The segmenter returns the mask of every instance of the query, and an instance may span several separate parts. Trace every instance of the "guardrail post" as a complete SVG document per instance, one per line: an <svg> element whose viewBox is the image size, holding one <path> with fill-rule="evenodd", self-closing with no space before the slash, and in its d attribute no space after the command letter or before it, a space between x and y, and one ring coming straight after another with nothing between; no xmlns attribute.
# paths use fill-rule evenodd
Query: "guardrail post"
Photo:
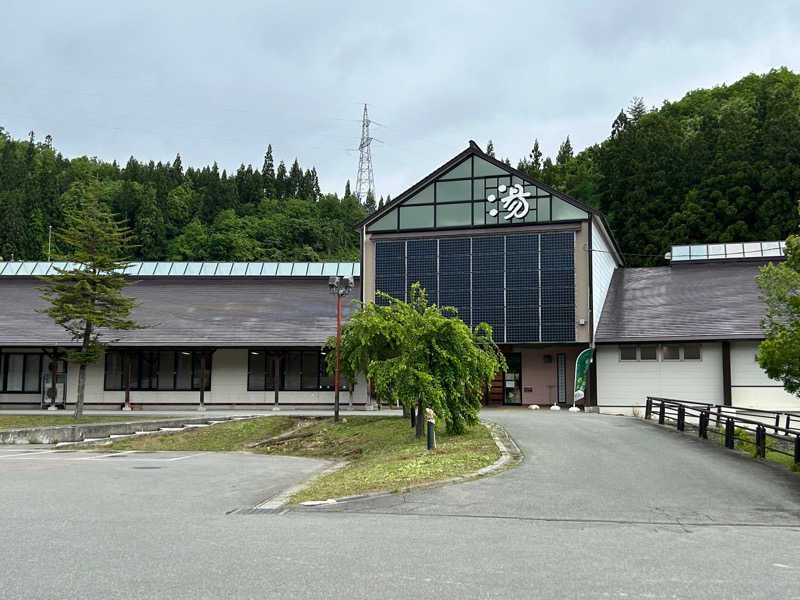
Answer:
<svg viewBox="0 0 800 600"><path fill-rule="evenodd" d="M726 448L733 449L734 447L734 424L733 419L729 418L726 420L725 431L725 444Z"/></svg>
<svg viewBox="0 0 800 600"><path fill-rule="evenodd" d="M774 431L775 435L778 435L778 430L780 423L780 413L775 414L775 420Z"/></svg>
<svg viewBox="0 0 800 600"><path fill-rule="evenodd" d="M647 397L646 401L645 420L650 420L652 411L652 399L651 397Z"/></svg>
<svg viewBox="0 0 800 600"><path fill-rule="evenodd" d="M660 400L659 411L659 416L658 423L662 426L665 422L665 405L663 400Z"/></svg>
<svg viewBox="0 0 800 600"><path fill-rule="evenodd" d="M795 466L800 467L800 435L797 435L795 439L794 450L794 460Z"/></svg>
<svg viewBox="0 0 800 600"><path fill-rule="evenodd" d="M766 428L762 425L758 425L756 429L756 453L759 458L765 458L766 448Z"/></svg>
<svg viewBox="0 0 800 600"><path fill-rule="evenodd" d="M721 418L721 406L717 405L716 410L716 427L719 427Z"/></svg>
<svg viewBox="0 0 800 600"><path fill-rule="evenodd" d="M677 420L677 431L684 431L685 427L685 409L683 405L679 405L678 409Z"/></svg>
<svg viewBox="0 0 800 600"><path fill-rule="evenodd" d="M698 435L700 438L707 439L707 430L709 419L709 414L707 411L703 411L700 413L699 424L699 430Z"/></svg>
<svg viewBox="0 0 800 600"><path fill-rule="evenodd" d="M786 417L786 422L785 429L790 429L791 415L787 414Z"/></svg>

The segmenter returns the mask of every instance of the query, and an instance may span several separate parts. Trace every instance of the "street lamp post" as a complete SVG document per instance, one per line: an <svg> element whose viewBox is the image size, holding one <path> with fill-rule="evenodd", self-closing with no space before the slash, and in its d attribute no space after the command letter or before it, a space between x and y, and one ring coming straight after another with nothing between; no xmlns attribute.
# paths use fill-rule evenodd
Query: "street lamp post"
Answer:
<svg viewBox="0 0 800 600"><path fill-rule="evenodd" d="M348 295L354 287L354 281L352 276L331 276L329 279L329 292L337 296L337 318L336 339L335 379L334 414L334 422L339 422L339 400L340 396L339 383L339 368L340 352L341 330L341 317L342 297Z"/></svg>

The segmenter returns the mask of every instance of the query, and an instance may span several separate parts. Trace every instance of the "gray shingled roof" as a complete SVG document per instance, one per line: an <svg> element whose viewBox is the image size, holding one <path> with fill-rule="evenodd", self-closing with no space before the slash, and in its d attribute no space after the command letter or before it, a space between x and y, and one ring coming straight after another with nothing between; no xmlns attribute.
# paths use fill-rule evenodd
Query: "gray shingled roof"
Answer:
<svg viewBox="0 0 800 600"><path fill-rule="evenodd" d="M336 318L336 297L329 294L327 278L275 278L231 279L158 278L141 280L126 290L126 294L134 296L142 304L135 309L134 318L141 322L158 324L153 328L113 334L120 340L114 345L147 346L205 346L228 347L265 346L320 346L329 335L335 334ZM37 347L69 344L69 338L48 316L35 312L34 308L47 306L39 297L42 281L27 277L0 278L0 346L26 346ZM361 297L357 279L354 294L343 299L343 316L347 318L355 311L351 299Z"/></svg>
<svg viewBox="0 0 800 600"><path fill-rule="evenodd" d="M677 265L669 267L633 268L617 269L614 274L595 337L597 342L625 342L671 340L762 339L764 334L759 324L765 310L754 279L763 263L759 262L715 262Z"/></svg>

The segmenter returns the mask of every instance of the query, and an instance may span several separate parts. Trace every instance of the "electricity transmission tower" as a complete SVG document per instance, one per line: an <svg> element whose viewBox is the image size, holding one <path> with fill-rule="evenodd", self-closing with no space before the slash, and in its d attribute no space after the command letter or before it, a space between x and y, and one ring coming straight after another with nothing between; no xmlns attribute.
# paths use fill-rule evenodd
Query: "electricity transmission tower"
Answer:
<svg viewBox="0 0 800 600"><path fill-rule="evenodd" d="M371 142L376 139L370 136L369 129L371 122L368 116L367 106L365 103L363 112L361 140L359 146L360 153L356 187L356 194L361 204L365 203L370 192L374 195L374 180L371 156Z"/></svg>

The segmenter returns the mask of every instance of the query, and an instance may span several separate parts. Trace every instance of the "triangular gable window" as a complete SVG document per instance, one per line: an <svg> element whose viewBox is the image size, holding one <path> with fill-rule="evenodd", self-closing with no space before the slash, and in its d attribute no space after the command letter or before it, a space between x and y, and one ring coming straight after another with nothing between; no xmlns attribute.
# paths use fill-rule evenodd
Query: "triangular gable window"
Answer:
<svg viewBox="0 0 800 600"><path fill-rule="evenodd" d="M428 229L446 229L467 228L582 220L588 219L588 213L545 189L515 174L509 169L496 165L477 155L472 155L467 158L366 227L368 232L408 231Z"/></svg>
<svg viewBox="0 0 800 600"><path fill-rule="evenodd" d="M447 179L468 178L472 177L472 167L471 158L468 158L439 178L443 180Z"/></svg>

